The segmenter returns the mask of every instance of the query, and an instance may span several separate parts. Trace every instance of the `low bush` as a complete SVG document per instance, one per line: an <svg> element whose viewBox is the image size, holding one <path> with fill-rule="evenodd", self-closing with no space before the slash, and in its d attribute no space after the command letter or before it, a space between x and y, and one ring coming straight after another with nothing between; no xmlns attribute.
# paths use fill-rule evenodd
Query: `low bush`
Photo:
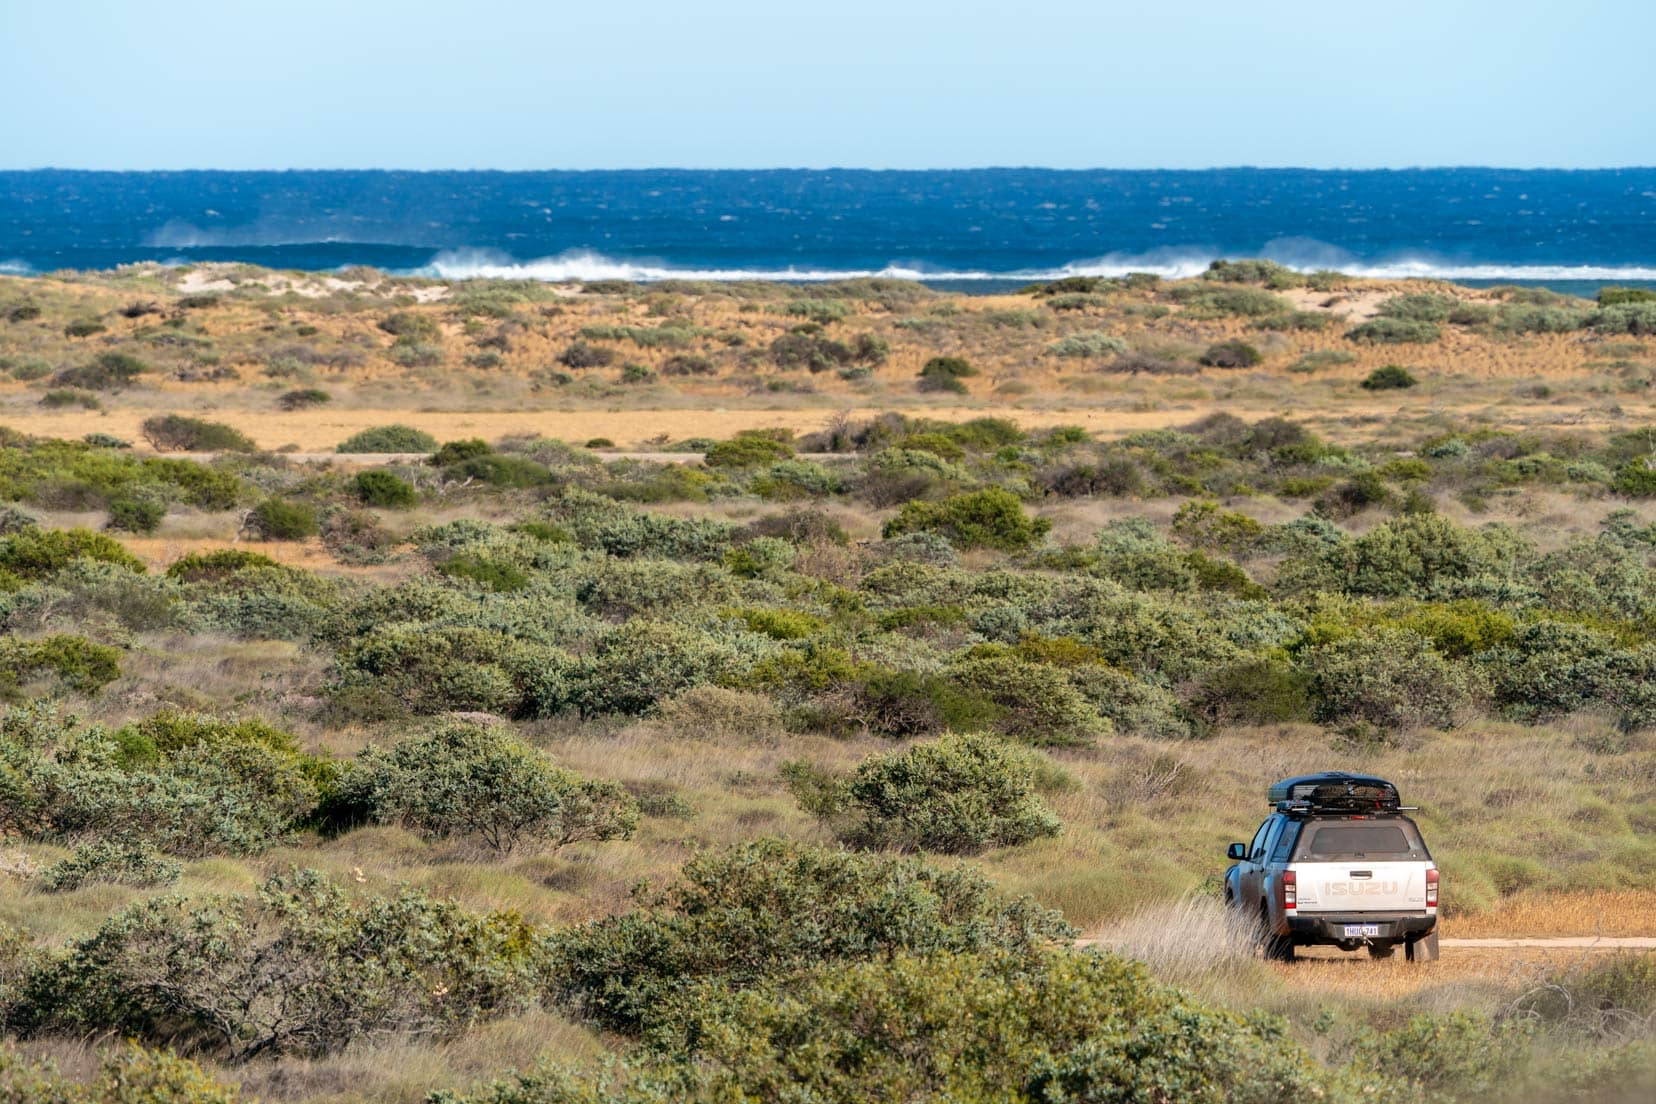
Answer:
<svg viewBox="0 0 1656 1104"><path fill-rule="evenodd" d="M614 1097L611 1081L593 1085L551 1070L498 1084L468 1101L448 1099L441 1104L548 1104L606 1099L625 1104L792 1098L841 1104L901 1104L916 1101L992 1101L1222 1104L1324 1094L1339 1099L1402 1100L1384 1076L1366 1068L1359 1075L1321 1069L1291 1037L1284 1023L1261 1015L1246 1017L1211 1007L1153 979L1144 966L1111 955L1051 952L1037 956L902 950L795 977L777 977L739 992L719 983L696 986L678 1000L683 1009L672 1029L616 1071L627 1087Z"/></svg>
<svg viewBox="0 0 1656 1104"><path fill-rule="evenodd" d="M1212 345L1199 357L1199 362L1205 366L1229 369L1253 367L1262 363L1264 358L1257 348L1241 340L1230 340Z"/></svg>
<svg viewBox="0 0 1656 1104"><path fill-rule="evenodd" d="M616 784L582 779L554 765L544 753L524 743L504 727L450 721L427 736L406 740L385 751L370 749L361 754L344 787L373 821L401 824L432 837L474 840L501 856L522 849L556 848L581 840L599 841L630 837L639 822L638 804Z"/></svg>
<svg viewBox="0 0 1656 1104"><path fill-rule="evenodd" d="M1457 307L1457 300L1447 296L1431 293L1412 293L1392 297L1381 302L1378 308L1378 316L1385 318L1417 322L1438 323L1448 321Z"/></svg>
<svg viewBox="0 0 1656 1104"><path fill-rule="evenodd" d="M310 409L332 402L332 396L326 391L315 388L306 388L287 391L277 399L277 404L280 409L287 411L294 411Z"/></svg>
<svg viewBox="0 0 1656 1104"><path fill-rule="evenodd" d="M379 470L371 470L358 473L353 481L353 488L358 499L366 505L379 508L401 509L411 507L416 502L416 493L412 485L390 472Z"/></svg>
<svg viewBox="0 0 1656 1104"><path fill-rule="evenodd" d="M1081 331L1066 336L1047 347L1048 351L1057 357L1072 358L1104 357L1109 355L1126 353L1130 347L1123 338L1098 331Z"/></svg>
<svg viewBox="0 0 1656 1104"><path fill-rule="evenodd" d="M708 448L704 456L704 461L709 467L720 468L742 469L763 466L793 457L795 449L788 443L757 435L744 435L718 442Z"/></svg>
<svg viewBox="0 0 1656 1104"><path fill-rule="evenodd" d="M900 952L999 952L1031 958L1050 940L1073 938L1073 931L1058 913L1040 908L1028 899L1006 900L968 866L941 870L916 861L819 849L791 841L764 838L724 852L701 854L684 865L680 883L662 892L639 889L635 910L554 933L548 940L548 984L552 997L611 1030L633 1033L668 1025L687 1013L698 981L739 989L794 978L822 968L885 958Z"/></svg>
<svg viewBox="0 0 1656 1104"><path fill-rule="evenodd" d="M1656 456L1648 456L1629 460L1616 472L1612 486L1617 493L1625 496L1643 498L1656 497Z"/></svg>
<svg viewBox="0 0 1656 1104"><path fill-rule="evenodd" d="M1012 551L1027 548L1050 530L1051 524L1047 519L1027 516L1018 497L1007 490L992 488L953 496L940 502L911 501L904 504L899 513L884 525L883 536L890 539L917 532L931 532L943 536L958 548L984 547Z"/></svg>
<svg viewBox="0 0 1656 1104"><path fill-rule="evenodd" d="M35 1104L242 1104L246 1100L235 1087L215 1081L192 1062L167 1051L154 1051L130 1044L124 1048L107 1053L95 1078L85 1083L68 1080L50 1063L33 1064L5 1050L0 1050L0 1099Z"/></svg>
<svg viewBox="0 0 1656 1104"><path fill-rule="evenodd" d="M59 371L54 377L54 382L60 385L96 391L114 391L129 386L140 376L153 370L148 364L129 354L111 351L101 354L88 364Z"/></svg>
<svg viewBox="0 0 1656 1104"><path fill-rule="evenodd" d="M1415 387L1419 381L1412 373L1402 366L1391 364L1374 370L1362 380L1360 385L1364 390L1375 391L1405 389Z"/></svg>
<svg viewBox="0 0 1656 1104"><path fill-rule="evenodd" d="M343 453L420 453L429 455L437 449L438 443L434 437L423 431L403 424L392 424L365 429L355 434L337 446L336 451Z"/></svg>
<svg viewBox="0 0 1656 1104"><path fill-rule="evenodd" d="M201 419L174 414L151 416L142 423L141 432L150 445L158 451L217 451L249 453L258 450L251 438L230 426Z"/></svg>
<svg viewBox="0 0 1656 1104"><path fill-rule="evenodd" d="M40 404L50 409L57 409L77 405L88 410L97 410L102 409L101 401L91 392L70 388L57 388L47 391L41 396Z"/></svg>
<svg viewBox="0 0 1656 1104"><path fill-rule="evenodd" d="M145 487L122 493L112 497L108 506L108 529L143 534L154 533L167 513L167 504L164 498Z"/></svg>
<svg viewBox="0 0 1656 1104"><path fill-rule="evenodd" d="M89 884L110 884L146 888L174 885L182 875L182 864L162 855L148 842L102 841L78 846L71 856L43 869L35 878L34 885L44 893L71 892Z"/></svg>
<svg viewBox="0 0 1656 1104"><path fill-rule="evenodd" d="M1345 334L1349 340L1369 344L1423 344L1436 342L1441 336L1441 328L1437 322L1396 318L1378 317L1353 327Z"/></svg>
<svg viewBox="0 0 1656 1104"><path fill-rule="evenodd" d="M306 504L273 497L262 501L251 511L246 524L248 529L262 540L303 540L317 535L321 531L316 509Z"/></svg>
<svg viewBox="0 0 1656 1104"><path fill-rule="evenodd" d="M583 341L575 341L566 347L558 356L558 362L569 368L577 370L609 366L615 359L615 351L607 347L596 345Z"/></svg>
<svg viewBox="0 0 1656 1104"><path fill-rule="evenodd" d="M964 394L967 390L962 380L977 375L978 371L964 359L956 357L934 357L925 362L919 375L919 386L922 391L948 391Z"/></svg>
<svg viewBox="0 0 1656 1104"><path fill-rule="evenodd" d="M67 689L90 695L120 677L120 649L94 642L73 634L57 634L33 640L12 636L0 637L0 700L14 698L22 685L39 678L49 678Z"/></svg>
<svg viewBox="0 0 1656 1104"><path fill-rule="evenodd" d="M1059 834L1062 825L1035 795L1035 768L1029 753L1009 747L987 736L959 735L865 761L843 785L841 807L851 820L841 832L858 847L909 849L955 854L974 854L993 847L1011 846Z"/></svg>
<svg viewBox="0 0 1656 1104"><path fill-rule="evenodd" d="M528 1007L533 995L534 942L520 918L504 914L476 914L410 889L393 898L355 899L313 870L272 877L252 896L162 897L140 902L112 916L93 934L78 940L30 977L24 999L30 1028L78 1034L110 1032L166 1043L183 1043L237 1061L280 1055L323 1056L368 1039L433 1037Z"/></svg>
<svg viewBox="0 0 1656 1104"><path fill-rule="evenodd" d="M1228 285L1215 281L1194 281L1189 283L1177 284L1166 289L1167 296L1184 305L1186 313L1198 317L1233 317L1258 318L1283 315L1292 311L1292 304L1282 297L1259 288Z"/></svg>
<svg viewBox="0 0 1656 1104"><path fill-rule="evenodd" d="M1616 304L1604 306L1590 315L1586 320L1588 327L1601 334L1641 336L1656 335L1656 301L1624 301Z"/></svg>
<svg viewBox="0 0 1656 1104"><path fill-rule="evenodd" d="M0 538L0 579L7 575L25 582L46 579L79 559L111 564L138 573L145 572L144 563L128 552L120 542L104 534L85 529L51 530L25 528Z"/></svg>
<svg viewBox="0 0 1656 1104"><path fill-rule="evenodd" d="M1363 721L1385 730L1453 727L1477 701L1479 682L1464 668L1440 656L1423 636L1405 630L1375 629L1357 636L1310 648L1301 659L1308 674L1317 719L1334 722Z"/></svg>

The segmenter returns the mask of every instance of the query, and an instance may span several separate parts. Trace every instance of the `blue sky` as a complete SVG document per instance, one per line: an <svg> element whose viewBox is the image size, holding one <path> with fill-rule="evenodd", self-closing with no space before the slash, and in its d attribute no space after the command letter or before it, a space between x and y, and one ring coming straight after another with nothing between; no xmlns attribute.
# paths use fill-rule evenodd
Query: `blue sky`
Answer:
<svg viewBox="0 0 1656 1104"><path fill-rule="evenodd" d="M554 168L843 166L909 168L1015 165L1110 167L1494 165L1584 167L1656 164L1656 119L1646 82L1656 7L1647 0L1357 3L1053 0L1041 3L695 0L266 1L0 0L0 65L10 102L0 117L0 168Z"/></svg>

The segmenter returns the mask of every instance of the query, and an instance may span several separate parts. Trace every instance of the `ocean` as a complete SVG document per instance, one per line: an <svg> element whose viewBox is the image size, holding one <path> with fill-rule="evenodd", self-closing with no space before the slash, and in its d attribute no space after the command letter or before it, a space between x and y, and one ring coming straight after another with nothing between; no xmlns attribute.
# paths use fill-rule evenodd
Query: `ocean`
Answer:
<svg viewBox="0 0 1656 1104"><path fill-rule="evenodd" d="M132 173L49 170L0 173L0 273L108 268L128 263L230 261L310 271L366 264L400 274L568 279L828 279L872 275L912 278L948 287L988 290L1067 275L1194 274L1215 258L1266 257L1300 269L1332 268L1359 275L1444 277L1470 283L1535 283L1586 294L1604 284L1656 284L1656 168L1579 171L1479 169L1328 171L1241 168L1197 171L1067 171L1024 169L925 171L807 170L672 170L584 172L200 171Z"/></svg>

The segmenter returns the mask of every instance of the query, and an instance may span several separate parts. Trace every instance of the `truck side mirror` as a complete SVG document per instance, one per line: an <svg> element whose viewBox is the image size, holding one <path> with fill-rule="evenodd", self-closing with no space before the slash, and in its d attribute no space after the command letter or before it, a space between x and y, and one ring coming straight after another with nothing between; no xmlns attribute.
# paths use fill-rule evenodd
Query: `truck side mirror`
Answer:
<svg viewBox="0 0 1656 1104"><path fill-rule="evenodd" d="M1232 842L1227 849L1227 857L1232 860L1243 860L1246 856L1246 845L1239 842Z"/></svg>

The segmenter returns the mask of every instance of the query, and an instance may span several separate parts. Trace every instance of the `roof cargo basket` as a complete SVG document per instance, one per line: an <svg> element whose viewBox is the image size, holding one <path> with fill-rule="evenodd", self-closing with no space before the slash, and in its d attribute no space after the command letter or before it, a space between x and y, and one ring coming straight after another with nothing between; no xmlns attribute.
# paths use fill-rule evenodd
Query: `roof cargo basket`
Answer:
<svg viewBox="0 0 1656 1104"><path fill-rule="evenodd" d="M1398 811L1401 807L1397 788L1390 782L1380 778L1335 771L1284 779L1269 788L1269 800L1280 812L1333 812L1356 813L1375 811Z"/></svg>

